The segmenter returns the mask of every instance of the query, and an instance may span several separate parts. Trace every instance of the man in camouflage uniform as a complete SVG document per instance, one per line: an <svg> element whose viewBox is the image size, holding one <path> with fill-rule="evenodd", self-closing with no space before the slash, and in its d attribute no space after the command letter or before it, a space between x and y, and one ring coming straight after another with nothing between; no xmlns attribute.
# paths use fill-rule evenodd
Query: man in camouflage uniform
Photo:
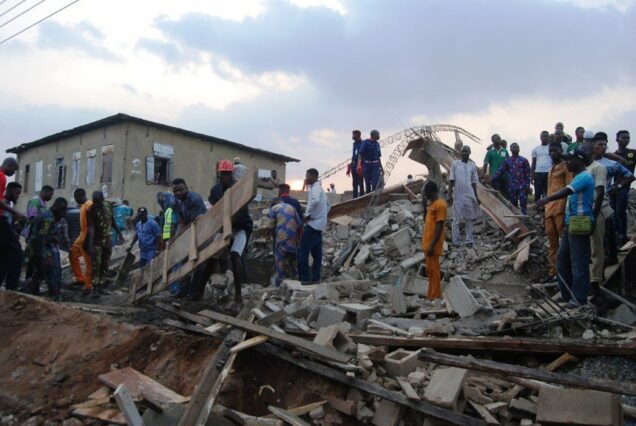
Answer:
<svg viewBox="0 0 636 426"><path fill-rule="evenodd" d="M123 240L123 236L115 221L112 204L105 202L103 193L100 191L95 191L92 195L93 204L91 210L91 220L89 224L88 233L87 249L92 261L93 286L92 297L97 298L103 290L105 284L104 280L109 264L112 252L112 239L111 230L113 230L118 234L120 239Z"/></svg>

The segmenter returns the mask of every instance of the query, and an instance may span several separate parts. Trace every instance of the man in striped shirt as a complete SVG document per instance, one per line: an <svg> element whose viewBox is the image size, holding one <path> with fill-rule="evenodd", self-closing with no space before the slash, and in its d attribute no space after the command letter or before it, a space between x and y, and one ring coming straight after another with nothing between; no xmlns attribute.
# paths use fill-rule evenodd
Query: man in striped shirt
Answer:
<svg viewBox="0 0 636 426"><path fill-rule="evenodd" d="M469 146L465 145L461 148L461 160L452 161L449 179L450 185L450 193L449 200L453 207L452 238L453 244L457 246L461 244L460 224L464 223L466 237L465 238L466 246L471 246L474 244L473 231L473 223L480 215L479 199L477 193L476 184L479 182L477 169L475 164L469 160L471 150Z"/></svg>

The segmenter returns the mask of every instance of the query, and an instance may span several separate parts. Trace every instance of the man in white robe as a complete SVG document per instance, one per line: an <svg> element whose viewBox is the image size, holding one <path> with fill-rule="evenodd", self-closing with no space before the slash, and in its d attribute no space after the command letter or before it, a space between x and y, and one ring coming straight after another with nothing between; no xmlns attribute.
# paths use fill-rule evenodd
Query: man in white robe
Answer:
<svg viewBox="0 0 636 426"><path fill-rule="evenodd" d="M461 148L461 160L452 161L449 180L450 182L450 195L449 200L453 206L452 241L455 246L462 245L460 228L460 224L464 222L465 230L465 244L470 247L474 244L473 231L473 223L481 214L476 186L479 181L476 165L469 159L471 151L469 146L465 145Z"/></svg>

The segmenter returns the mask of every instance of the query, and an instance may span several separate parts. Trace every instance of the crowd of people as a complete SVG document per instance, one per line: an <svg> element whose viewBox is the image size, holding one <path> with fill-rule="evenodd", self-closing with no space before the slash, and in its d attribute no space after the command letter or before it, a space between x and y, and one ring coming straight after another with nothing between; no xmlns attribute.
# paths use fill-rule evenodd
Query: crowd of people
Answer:
<svg viewBox="0 0 636 426"><path fill-rule="evenodd" d="M45 186L28 203L26 216L15 208L21 193L21 184L7 181L7 177L13 176L19 167L15 158L5 158L0 169L0 245L3 249L0 258L0 285L5 284L6 288L39 294L40 282L44 279L48 286L48 295L56 300L61 296L62 280L60 250L67 251L74 279L72 285L83 289L85 295L98 298L115 274L109 268L113 245L127 243L122 232L131 226L134 230L134 237L126 251L131 251L135 243L139 246L138 266L145 266L192 222L221 200L225 192L247 173L247 167L239 159L218 161L216 172L217 180L210 190L207 205L200 194L190 190L184 179L176 178L171 183L172 192L158 192L156 199L161 212L152 218L147 207L139 207L134 218L127 200L118 205L105 199L102 191L94 191L89 201L85 189L77 188L72 195L79 210L77 217L79 231L74 241L69 240L68 200L58 197L50 204L54 194L53 187ZM308 201L304 210L298 200L290 196L290 187L273 174L270 180L276 184L277 196L271 200L270 217L273 221L274 285L278 286L287 277L298 277L305 282L320 282L322 258L322 233L326 227L330 204L319 180L317 169L308 169L306 173L305 186L308 192ZM245 279L245 255L248 242L253 229L253 222L247 204L232 216L232 234L229 259L234 278L234 305L241 305L241 286ZM174 296L195 300L201 299L208 279L217 268L217 261L211 259L197 267L186 279L170 284L170 289ZM21 281L22 270L26 263L26 280ZM22 249L20 238L26 240L26 250ZM309 256L314 261L310 269Z"/></svg>

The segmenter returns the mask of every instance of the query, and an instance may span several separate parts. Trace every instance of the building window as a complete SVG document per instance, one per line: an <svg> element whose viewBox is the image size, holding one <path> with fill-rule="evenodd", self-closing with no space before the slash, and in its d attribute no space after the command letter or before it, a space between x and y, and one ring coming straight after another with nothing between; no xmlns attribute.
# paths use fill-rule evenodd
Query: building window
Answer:
<svg viewBox="0 0 636 426"><path fill-rule="evenodd" d="M56 188L58 189L62 189L65 187L66 171L66 167L64 164L64 159L62 158L57 158L56 161Z"/></svg>
<svg viewBox="0 0 636 426"><path fill-rule="evenodd" d="M80 187L80 179L81 157L81 152L73 152L72 169L72 186L74 189Z"/></svg>
<svg viewBox="0 0 636 426"><path fill-rule="evenodd" d="M96 161L96 149L92 149L87 151L87 161L86 180L86 184L91 185L95 183Z"/></svg>
<svg viewBox="0 0 636 426"><path fill-rule="evenodd" d="M114 145L108 145L103 147L102 148L102 167L101 178L100 180L102 183L107 182L112 182L113 157L114 151Z"/></svg>
<svg viewBox="0 0 636 426"><path fill-rule="evenodd" d="M35 174L34 191L37 192L41 190L43 183L42 181L43 177L43 161L39 161L35 163Z"/></svg>
<svg viewBox="0 0 636 426"><path fill-rule="evenodd" d="M24 171L23 186L23 191L26 195L28 193L29 187L30 167L30 166L28 163L25 167Z"/></svg>
<svg viewBox="0 0 636 426"><path fill-rule="evenodd" d="M172 170L173 164L172 159L174 152L172 145L153 143L153 156L146 157L146 178L147 184L164 185L169 185L172 179Z"/></svg>

